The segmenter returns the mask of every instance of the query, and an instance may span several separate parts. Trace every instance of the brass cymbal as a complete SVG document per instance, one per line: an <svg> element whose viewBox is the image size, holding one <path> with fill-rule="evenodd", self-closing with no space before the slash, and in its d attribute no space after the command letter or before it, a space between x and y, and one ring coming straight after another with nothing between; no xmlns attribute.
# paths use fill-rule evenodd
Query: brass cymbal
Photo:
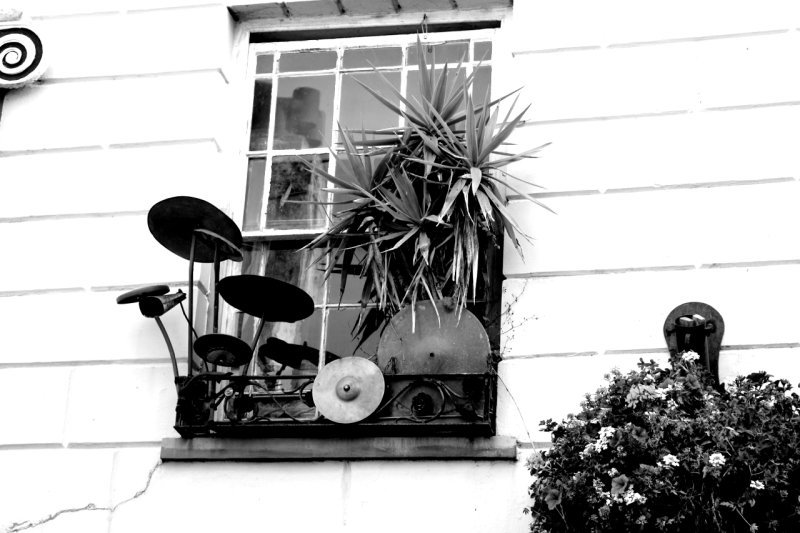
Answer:
<svg viewBox="0 0 800 533"><path fill-rule="evenodd" d="M218 251L217 258L221 261L227 260L242 261L242 237L241 232L233 220L211 203L197 198L185 196L176 196L161 201L152 206L148 214L148 228L157 241L174 253L185 259L189 259L193 234L195 238L195 248L194 261L201 263L210 263L214 261L215 247Z"/></svg>
<svg viewBox="0 0 800 533"><path fill-rule="evenodd" d="M314 312L314 303L310 295L300 288L291 284L271 277L256 275L233 275L220 280L217 286L218 292L226 302L241 311L270 322L295 322L306 318Z"/></svg>
<svg viewBox="0 0 800 533"><path fill-rule="evenodd" d="M444 305L442 301L437 301L435 306L431 300L417 302L413 318L410 305L405 307L393 317L380 339L377 352L377 360L379 367L388 373L427 373L431 374L466 373L482 373L488 370L488 359L490 347L487 333L474 314L464 308L459 319L457 310Z"/></svg>
<svg viewBox="0 0 800 533"><path fill-rule="evenodd" d="M358 422L370 416L379 407L385 392L384 378L378 366L366 359L358 357L346 357L334 361L324 366L319 372L313 386L312 393L315 405L324 417L336 423L347 424Z"/></svg>
<svg viewBox="0 0 800 533"><path fill-rule="evenodd" d="M249 345L241 339L225 334L215 333L217 334L207 334L199 337L194 343L194 351L201 358L209 363L227 367L238 367L249 363L252 356L252 352Z"/></svg>

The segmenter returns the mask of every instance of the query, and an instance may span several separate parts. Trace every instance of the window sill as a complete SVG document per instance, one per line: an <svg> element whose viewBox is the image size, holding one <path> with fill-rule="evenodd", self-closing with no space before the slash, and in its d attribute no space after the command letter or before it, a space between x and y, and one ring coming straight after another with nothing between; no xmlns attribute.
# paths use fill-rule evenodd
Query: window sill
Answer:
<svg viewBox="0 0 800 533"><path fill-rule="evenodd" d="M283 461L360 460L420 460L424 459L471 460L498 460L515 461L517 456L516 441L513 437L496 436L479 438L455 437L372 437L350 438L270 438L239 439L235 438L197 438L189 439L171 438L162 440L161 457L163 461Z"/></svg>

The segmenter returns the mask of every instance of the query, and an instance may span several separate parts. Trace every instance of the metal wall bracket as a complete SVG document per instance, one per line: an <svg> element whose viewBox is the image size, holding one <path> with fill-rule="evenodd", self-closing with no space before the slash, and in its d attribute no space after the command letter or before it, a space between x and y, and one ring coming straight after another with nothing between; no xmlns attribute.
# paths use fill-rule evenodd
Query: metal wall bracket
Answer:
<svg viewBox="0 0 800 533"><path fill-rule="evenodd" d="M665 321L663 330L665 338L671 357L676 357L683 352L691 350L697 353L700 357L699 361L704 365L719 385L719 355L724 329L724 322L719 312L709 305L701 302L688 302L678 306L670 312Z"/></svg>

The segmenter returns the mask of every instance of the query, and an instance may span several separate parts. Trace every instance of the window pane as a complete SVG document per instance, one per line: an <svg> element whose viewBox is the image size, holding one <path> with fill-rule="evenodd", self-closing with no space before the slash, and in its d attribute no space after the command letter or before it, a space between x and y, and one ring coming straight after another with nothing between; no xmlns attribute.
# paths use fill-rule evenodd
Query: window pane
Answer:
<svg viewBox="0 0 800 533"><path fill-rule="evenodd" d="M345 74L342 78L342 95L340 117L340 123L346 130L351 130L356 139L361 139L361 130L376 130L397 127L399 115L383 104L356 81L360 81L380 94L394 104L399 106L399 99L387 85L387 81L396 88L400 88L400 72L392 72L379 74L371 71L371 73ZM367 134L367 139L375 136Z"/></svg>
<svg viewBox="0 0 800 533"><path fill-rule="evenodd" d="M271 100L272 80L256 80L254 90L253 107L251 123L250 150L263 150L267 149L269 126Z"/></svg>
<svg viewBox="0 0 800 533"><path fill-rule="evenodd" d="M491 67L486 66L476 69L474 78L473 89L473 101L477 103L482 103L484 100L488 90L490 93L491 83Z"/></svg>
<svg viewBox="0 0 800 533"><path fill-rule="evenodd" d="M328 318L327 339L328 351L341 357L356 356L375 359L379 340L379 332L372 333L360 347L355 349L361 339L354 339L352 330L356 323L361 308L351 308L339 310L331 310Z"/></svg>
<svg viewBox="0 0 800 533"><path fill-rule="evenodd" d="M293 78L281 78L278 83L277 107L274 130L275 134L274 149L296 149L313 148L330 145L331 131L331 121L333 113L334 75Z"/></svg>
<svg viewBox="0 0 800 533"><path fill-rule="evenodd" d="M475 44L474 60L479 61L487 61L491 59L492 53L492 42L479 42Z"/></svg>
<svg viewBox="0 0 800 533"><path fill-rule="evenodd" d="M360 277L361 267L361 261L365 255L363 251L359 249L355 251L354 257L350 262L344 292L342 295L341 286L341 276L342 264L335 265L333 272L328 280L328 301L330 305L349 304L359 303L361 297L364 284L364 280Z"/></svg>
<svg viewBox="0 0 800 533"><path fill-rule="evenodd" d="M419 71L410 71L408 75L408 99L417 106L417 102L421 102L420 94L420 76ZM463 88L463 84L466 74L464 69L459 69L456 73L455 69L448 68L447 74L448 78L447 90L446 94L449 96L455 88ZM439 77L443 74L443 69L436 69L436 83L438 83Z"/></svg>
<svg viewBox="0 0 800 533"><path fill-rule="evenodd" d="M243 229L246 231L259 229L262 210L266 167L266 159L262 158L248 160L248 171Z"/></svg>
<svg viewBox="0 0 800 533"><path fill-rule="evenodd" d="M274 56L271 54L266 54L264 55L260 55L257 57L256 72L258 74L263 74L272 73L273 69L273 60Z"/></svg>
<svg viewBox="0 0 800 533"><path fill-rule="evenodd" d="M282 54L279 61L279 72L291 72L321 70L334 68L336 64L337 55L335 51L308 51L310 52L287 53Z"/></svg>
<svg viewBox="0 0 800 533"><path fill-rule="evenodd" d="M300 159L304 159L317 166L327 169L328 155L323 155L298 157L294 156L274 157L272 165L272 172L267 209L266 227L280 229L297 229L320 228L325 225L325 213L324 206L311 203L325 201L326 193L320 189L326 186L326 180L309 169Z"/></svg>
<svg viewBox="0 0 800 533"><path fill-rule="evenodd" d="M312 315L304 320L293 323L279 322L266 322L257 346L269 343L271 348L275 345L276 349L265 349L260 352L256 358L257 374L275 373L280 369L283 363L288 361L285 357L287 353L294 355L300 352L306 359L294 358L282 374L286 375L296 371L311 374L316 373L321 340L322 311L317 308ZM301 346L309 350L297 350ZM273 339L277 339L283 342L277 342Z"/></svg>
<svg viewBox="0 0 800 533"><path fill-rule="evenodd" d="M299 250L307 241L274 241L262 240L244 243L244 260L242 266L242 273L269 276L294 285L308 293L316 304L321 303L324 277L324 272L319 265L312 265L319 252L318 250Z"/></svg>
<svg viewBox="0 0 800 533"><path fill-rule="evenodd" d="M459 63L468 61L468 41L457 41L455 42L431 45L423 44L422 47L425 59L429 66L434 59L436 64L451 63L454 65ZM407 64L410 65L417 65L418 61L418 51L416 43L409 46Z"/></svg>
<svg viewBox="0 0 800 533"><path fill-rule="evenodd" d="M401 65L402 55L402 50L398 47L384 47L380 48L365 48L345 50L343 58L343 68L365 68L374 67L397 66Z"/></svg>

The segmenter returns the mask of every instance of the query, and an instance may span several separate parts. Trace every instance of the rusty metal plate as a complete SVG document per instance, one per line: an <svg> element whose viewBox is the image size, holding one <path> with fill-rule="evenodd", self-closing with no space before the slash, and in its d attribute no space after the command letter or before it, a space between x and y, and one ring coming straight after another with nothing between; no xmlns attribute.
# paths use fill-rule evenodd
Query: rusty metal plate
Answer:
<svg viewBox="0 0 800 533"><path fill-rule="evenodd" d="M222 279L218 284L218 292L226 302L241 311L270 322L294 322L308 317L314 312L314 303L310 295L302 289L294 285L271 277L255 275L234 275Z"/></svg>
<svg viewBox="0 0 800 533"><path fill-rule="evenodd" d="M201 199L185 196L178 196L163 200L153 205L148 214L148 228L159 243L180 257L189 260L193 234L195 238L195 246L194 261L201 263L212 263L215 258L215 248L218 252L217 259L221 261L227 260L242 261L242 234L235 222L215 206Z"/></svg>
<svg viewBox="0 0 800 533"><path fill-rule="evenodd" d="M408 373L442 374L455 373L482 373L487 371L490 348L488 336L484 328L475 316L469 310L463 309L459 319L457 311L437 301L436 308L431 300L416 303L413 327L411 307L407 306L394 316L380 339L377 355L379 367L387 374Z"/></svg>
<svg viewBox="0 0 800 533"><path fill-rule="evenodd" d="M385 386L384 378L378 366L366 359L357 357L346 357L332 362L322 368L314 382L312 393L315 405L324 417L336 423L347 424L358 422L366 418L377 410L384 396Z"/></svg>

